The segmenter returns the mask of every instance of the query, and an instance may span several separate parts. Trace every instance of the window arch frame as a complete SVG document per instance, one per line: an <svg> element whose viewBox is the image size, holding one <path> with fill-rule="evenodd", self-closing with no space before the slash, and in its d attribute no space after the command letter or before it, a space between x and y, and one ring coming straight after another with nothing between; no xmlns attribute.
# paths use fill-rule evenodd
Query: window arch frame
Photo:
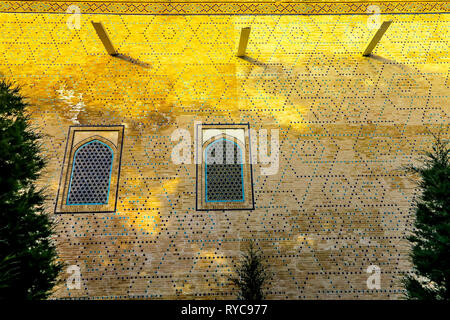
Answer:
<svg viewBox="0 0 450 320"><path fill-rule="evenodd" d="M244 155L242 146L239 144L237 139L231 140L234 138L225 134L221 134L213 137L205 143L203 147L205 164L204 165L204 170L205 178L204 176L205 190L205 202L209 203L222 202L245 202L244 174ZM240 155L238 164L240 164L241 172L241 179L242 199L238 200L208 200L208 194L207 173L208 161L207 154L208 148L223 140L228 141L232 143L237 146ZM219 136L221 138L214 139Z"/></svg>
<svg viewBox="0 0 450 320"><path fill-rule="evenodd" d="M76 125L69 127L64 155L61 165L61 173L59 181L59 186L57 190L54 214L86 214L109 213L116 212L120 189L120 183L122 156L125 129L125 125ZM67 205L67 200L71 175L72 175L74 155L78 148L94 140L98 140L112 149L113 153L112 170L109 177L109 190L108 203L102 204L71 204ZM73 198L80 203L83 200L94 200L105 201L103 196L84 199L81 197ZM94 170L101 171L101 175L105 177L106 168L96 168L94 164ZM105 184L102 184L102 190L105 190ZM104 196L106 193L98 193ZM74 188L73 183L71 189ZM84 170L79 172L85 172Z"/></svg>
<svg viewBox="0 0 450 320"><path fill-rule="evenodd" d="M71 160L72 164L70 172L70 176L66 199L65 204L69 206L92 205L107 205L109 201L110 190L111 188L111 180L114 161L114 157L115 153L113 149L107 142L112 145L112 143L106 139L99 136L93 136L80 142L76 147ZM72 183L74 171L76 163L76 158L79 151L83 148L92 143L96 141L106 146L111 152L111 163L109 167L108 184L108 188L106 202L102 203L69 203L70 194ZM101 141L99 138L100 138L106 142Z"/></svg>
<svg viewBox="0 0 450 320"><path fill-rule="evenodd" d="M200 123L195 126L195 152L194 156L196 169L196 189L195 211L222 211L245 210L255 210L253 184L252 161L252 152L250 134L250 124L204 124ZM234 201L228 200L211 202L206 200L205 165L205 149L212 143L223 138L230 140L238 145L241 153L241 173L243 189L243 201Z"/></svg>

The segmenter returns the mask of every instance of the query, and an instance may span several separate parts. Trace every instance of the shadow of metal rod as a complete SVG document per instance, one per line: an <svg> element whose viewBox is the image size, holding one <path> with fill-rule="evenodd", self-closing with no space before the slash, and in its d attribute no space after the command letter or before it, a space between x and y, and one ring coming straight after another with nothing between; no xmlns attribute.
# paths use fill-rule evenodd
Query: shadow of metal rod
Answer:
<svg viewBox="0 0 450 320"><path fill-rule="evenodd" d="M117 58L126 61L144 68L149 68L150 66L150 64L143 62L123 54L116 54L118 55L113 55Z"/></svg>

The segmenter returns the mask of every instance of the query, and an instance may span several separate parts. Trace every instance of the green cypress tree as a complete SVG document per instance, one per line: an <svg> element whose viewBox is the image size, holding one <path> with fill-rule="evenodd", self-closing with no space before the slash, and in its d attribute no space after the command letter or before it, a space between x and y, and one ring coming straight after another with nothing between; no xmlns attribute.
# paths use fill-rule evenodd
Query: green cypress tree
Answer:
<svg viewBox="0 0 450 320"><path fill-rule="evenodd" d="M262 262L261 251L256 250L252 240L247 250L242 256L241 260L235 270L236 276L230 280L239 288L238 299L243 300L256 301L264 299L263 287L268 277L264 264Z"/></svg>
<svg viewBox="0 0 450 320"><path fill-rule="evenodd" d="M29 118L25 111L27 104L19 93L19 89L4 81L0 81L0 299L43 299L49 296L53 287L57 283L57 278L62 266L57 260L57 255L55 247L50 238L52 234L53 223L49 215L44 209L44 194L42 190L37 190L35 184L46 163L40 153L39 140L41 136L30 128Z"/></svg>
<svg viewBox="0 0 450 320"><path fill-rule="evenodd" d="M411 254L414 272L403 279L407 291L406 296L410 299L445 300L450 299L450 175L449 149L448 142L443 140L437 134L431 152L427 152L422 166L410 168L413 172L419 175L420 179L418 184L422 192L416 202L416 214L412 235L408 238L413 246Z"/></svg>

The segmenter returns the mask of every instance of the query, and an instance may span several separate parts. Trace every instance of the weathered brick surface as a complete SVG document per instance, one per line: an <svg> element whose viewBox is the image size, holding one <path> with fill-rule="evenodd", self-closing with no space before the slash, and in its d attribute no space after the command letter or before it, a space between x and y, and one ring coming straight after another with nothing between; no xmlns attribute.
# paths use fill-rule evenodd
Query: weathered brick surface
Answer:
<svg viewBox="0 0 450 320"><path fill-rule="evenodd" d="M58 226L55 238L62 261L82 267L82 286L81 290L68 290L65 284L58 287L53 297L219 299L234 298L235 293L226 280L241 251L250 239L256 240L272 273L268 289L268 299L352 299L401 298L400 276L410 269L405 235L412 222L412 202L417 190L400 168L415 161L420 150L429 146L431 139L426 130L448 130L449 59L448 54L449 16L444 14L382 16L395 20L371 58L362 58L361 53L374 31L367 30L367 16L148 16L82 15L80 30L69 30L66 25L67 15L1 13L0 18L0 72L3 77L18 82L29 99L33 124L45 133L44 152L50 161L41 183L48 186L50 211L54 207L69 126L74 124L97 125L125 124L125 132L117 211L110 214L78 214L56 215ZM278 174L261 176L260 165L254 166L255 211L195 212L195 164L176 165L170 160L174 143L169 137L176 128L183 128L193 133L195 121L207 123L249 123L252 129L279 129L281 150ZM106 55L90 24L90 20L103 21L119 52L149 65L136 64ZM240 27L252 26L247 60L235 57ZM366 268L372 263L382 268L381 290L368 290Z"/></svg>

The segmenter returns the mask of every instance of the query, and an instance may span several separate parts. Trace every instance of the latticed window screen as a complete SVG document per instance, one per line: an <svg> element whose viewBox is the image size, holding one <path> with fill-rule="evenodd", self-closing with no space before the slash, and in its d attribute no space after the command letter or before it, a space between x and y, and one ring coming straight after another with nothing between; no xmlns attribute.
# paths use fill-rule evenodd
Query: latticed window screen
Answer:
<svg viewBox="0 0 450 320"><path fill-rule="evenodd" d="M82 146L75 152L72 171L67 200L68 205L103 204L107 204L108 200L112 165L113 161L113 152L111 148L98 140L94 140Z"/></svg>
<svg viewBox="0 0 450 320"><path fill-rule="evenodd" d="M235 143L226 139L220 139L207 146L205 152L205 178L206 202L244 201L243 178L242 152L239 146Z"/></svg>

